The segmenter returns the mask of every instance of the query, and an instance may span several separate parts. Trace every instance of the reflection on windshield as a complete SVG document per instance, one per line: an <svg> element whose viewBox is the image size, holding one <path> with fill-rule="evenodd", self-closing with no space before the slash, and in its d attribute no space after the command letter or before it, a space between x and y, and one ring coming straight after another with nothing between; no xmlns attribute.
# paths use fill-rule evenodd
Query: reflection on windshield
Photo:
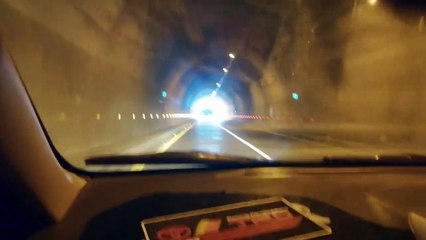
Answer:
<svg viewBox="0 0 426 240"><path fill-rule="evenodd" d="M92 156L173 152L207 152L258 159L279 160L336 156L414 153L424 153L426 130L426 48L425 5L422 1L378 0L307 0L303 1L213 0L182 0L148 1L138 0L70 1L48 1L0 0L0 28L5 44L13 57L38 111L56 147L71 164L84 168L84 159Z"/></svg>

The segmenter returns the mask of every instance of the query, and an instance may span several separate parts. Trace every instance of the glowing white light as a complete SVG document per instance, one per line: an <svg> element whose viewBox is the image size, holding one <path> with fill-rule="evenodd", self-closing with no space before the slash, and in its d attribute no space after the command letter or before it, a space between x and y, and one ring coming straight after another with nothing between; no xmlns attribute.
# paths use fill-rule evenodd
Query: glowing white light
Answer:
<svg viewBox="0 0 426 240"><path fill-rule="evenodd" d="M235 55L233 53L229 53L229 57L233 59L235 58Z"/></svg>
<svg viewBox="0 0 426 240"><path fill-rule="evenodd" d="M100 114L98 112L96 115L96 120L100 120Z"/></svg>
<svg viewBox="0 0 426 240"><path fill-rule="evenodd" d="M221 86L220 83L216 83L216 86L219 87Z"/></svg>
<svg viewBox="0 0 426 240"><path fill-rule="evenodd" d="M368 0L368 3L372 6L376 5L377 4L377 0Z"/></svg>
<svg viewBox="0 0 426 240"><path fill-rule="evenodd" d="M159 114L156 114L156 118L159 119Z"/></svg>
<svg viewBox="0 0 426 240"><path fill-rule="evenodd" d="M144 120L145 118L146 120L146 118L145 114L142 114Z"/></svg>
<svg viewBox="0 0 426 240"><path fill-rule="evenodd" d="M223 68L223 70L226 74L228 71L228 69L227 68Z"/></svg>
<svg viewBox="0 0 426 240"><path fill-rule="evenodd" d="M136 117L135 113L132 113L132 117L134 121L136 118Z"/></svg>
<svg viewBox="0 0 426 240"><path fill-rule="evenodd" d="M120 119L121 121L121 114L119 112L117 116L119 121Z"/></svg>
<svg viewBox="0 0 426 240"><path fill-rule="evenodd" d="M191 107L191 111L192 117L198 120L198 121L216 123L220 123L226 120L230 119L232 112L228 104L222 99L218 97L211 96L207 96L199 99L193 103Z"/></svg>

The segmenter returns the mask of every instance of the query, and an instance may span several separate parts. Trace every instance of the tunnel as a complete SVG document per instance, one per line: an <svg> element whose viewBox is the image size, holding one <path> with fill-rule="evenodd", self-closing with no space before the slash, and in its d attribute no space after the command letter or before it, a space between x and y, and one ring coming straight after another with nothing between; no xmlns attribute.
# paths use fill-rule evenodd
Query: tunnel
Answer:
<svg viewBox="0 0 426 240"><path fill-rule="evenodd" d="M227 66L229 62L227 54L223 54L227 57L220 57L208 56L195 62L184 71L177 69L172 70L171 74L165 80L165 84L163 88L166 89L170 96L165 106L166 109L175 109L178 111L188 112L192 104L198 99L216 92L218 97L222 98L231 106L234 113L244 114L248 114L254 111L252 104L253 100L250 86L259 84L260 76L259 72L248 62L244 59L237 59L232 65L228 73L223 72L223 66ZM248 66L245 70L244 66Z"/></svg>
<svg viewBox="0 0 426 240"><path fill-rule="evenodd" d="M234 113L239 114L246 114L261 113L266 108L265 93L261 87L262 83L263 68L266 64L276 37L278 29L264 28L256 24L256 20L263 19L265 26L278 26L281 17L263 10L242 1L236 1L232 4L222 4L215 1L187 1L185 5L185 14L178 26L184 26L184 31L173 29L167 34L167 38L163 41L156 41L155 49L167 49L156 60L157 71L155 83L158 89L165 89L169 96L163 108L178 111L189 111L191 105L196 99L212 92L219 86L218 97L222 98L231 105ZM258 33L257 41L253 41L249 35ZM158 22L157 18L162 17L152 14L152 22ZM235 54L235 59L230 59L229 54ZM235 19L235 14L238 14L238 19ZM222 71L225 67L227 72ZM193 23L192 19L197 19Z"/></svg>
<svg viewBox="0 0 426 240"><path fill-rule="evenodd" d="M49 133L59 149L71 154L79 149L92 149L117 142L183 123L189 119L169 117L189 113L197 100L216 94L235 115L253 115L270 117L269 126L284 128L296 123L305 124L409 124L414 129L425 121L426 113L419 108L425 104L423 73L418 69L425 69L424 52L424 8L413 9L410 4L418 0L312 1L197 0L158 1L127 0L77 1L66 0L56 1L41 0L36 2L20 0L0 0L0 30L4 44L13 57L14 62ZM412 64L397 64L401 59Z"/></svg>

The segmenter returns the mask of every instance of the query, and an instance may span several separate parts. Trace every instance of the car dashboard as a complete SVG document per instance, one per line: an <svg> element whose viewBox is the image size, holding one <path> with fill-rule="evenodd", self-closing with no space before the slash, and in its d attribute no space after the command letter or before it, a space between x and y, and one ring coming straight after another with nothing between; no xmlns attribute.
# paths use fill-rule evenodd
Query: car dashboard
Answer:
<svg viewBox="0 0 426 240"><path fill-rule="evenodd" d="M195 210L277 196L283 197L289 201L307 207L308 211L330 220L331 235L324 236L320 239L415 239L408 222L410 212L422 215L426 214L426 180L420 176L425 173L426 168L401 167L329 168L265 168L245 169L150 175L139 175L123 177L99 177L88 180L88 184L84 187L63 219L57 224L37 234L33 239L145 239L141 223L144 219Z"/></svg>

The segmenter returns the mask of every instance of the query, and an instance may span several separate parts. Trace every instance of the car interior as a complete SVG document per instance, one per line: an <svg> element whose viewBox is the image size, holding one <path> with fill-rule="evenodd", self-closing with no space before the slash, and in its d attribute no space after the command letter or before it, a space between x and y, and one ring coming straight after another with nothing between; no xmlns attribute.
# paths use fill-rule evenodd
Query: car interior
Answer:
<svg viewBox="0 0 426 240"><path fill-rule="evenodd" d="M111 172L93 171L72 166L56 148L40 117L12 55L0 36L0 227L0 239L32 239L37 240L62 239L118 239L147 239L171 240L200 239L286 239L307 239L313 237L320 239L426 239L426 165L423 159L404 162L391 161L387 164L365 162L360 164L349 162L311 165L299 164L269 164L248 165L233 163L223 165L211 163L196 168L164 169L149 171ZM283 203L292 209L290 213L304 216L303 224L312 222L325 233L316 235L301 235L297 238L290 235L270 235L263 237L254 233L237 237L218 235L209 238L205 235L186 235L185 231L172 235L162 236L157 228L165 227L164 219L177 219L193 216L186 213L200 214L199 209L207 209L203 214L213 214L209 219L217 219L215 212L228 210L236 204L250 203L259 204L265 199L283 199ZM168 163L176 164L189 157L177 155L165 157ZM131 164L147 166L153 162L145 162L138 159L129 160ZM227 160L215 155L212 160ZM194 160L191 164L200 164Z"/></svg>

